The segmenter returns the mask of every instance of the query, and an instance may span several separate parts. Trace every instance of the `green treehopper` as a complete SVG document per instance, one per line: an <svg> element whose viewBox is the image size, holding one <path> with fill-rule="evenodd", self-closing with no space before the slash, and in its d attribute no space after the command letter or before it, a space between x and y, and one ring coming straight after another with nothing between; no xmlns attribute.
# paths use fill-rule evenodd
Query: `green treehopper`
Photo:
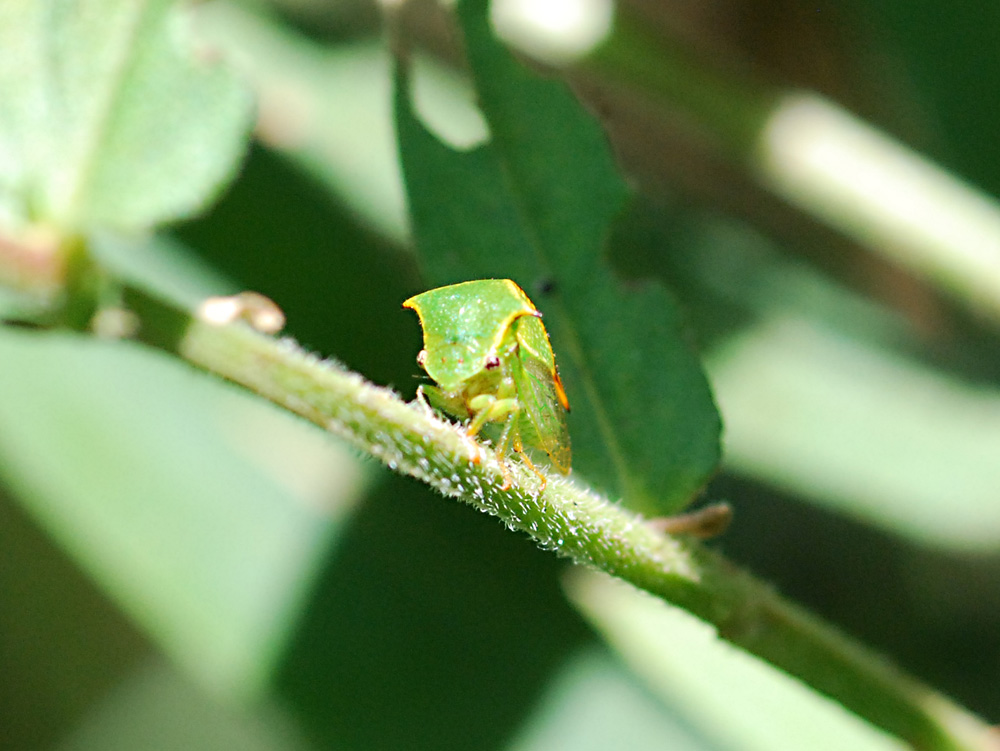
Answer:
<svg viewBox="0 0 1000 751"><path fill-rule="evenodd" d="M503 458L511 447L541 480L543 490L547 479L534 465L524 448L543 450L555 468L566 475L571 469L571 448L565 417L570 405L557 371L554 356L540 313L521 288L511 280L490 279L471 281L430 290L407 299L402 305L417 312L424 332L424 347L416 359L437 386L422 386L419 392L436 409L469 422L466 434L474 437L489 422L504 424L495 451L508 487L512 483Z"/></svg>

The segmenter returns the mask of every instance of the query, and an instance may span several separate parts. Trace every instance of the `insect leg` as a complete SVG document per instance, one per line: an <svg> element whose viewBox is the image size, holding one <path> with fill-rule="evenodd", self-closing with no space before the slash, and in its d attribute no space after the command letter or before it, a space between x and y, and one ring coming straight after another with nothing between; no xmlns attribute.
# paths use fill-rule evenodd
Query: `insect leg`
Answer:
<svg viewBox="0 0 1000 751"><path fill-rule="evenodd" d="M492 419L494 410L495 400L491 398L486 404L476 411L466 431L467 435L471 437L477 435L484 425ZM480 400L485 399L485 395L476 398Z"/></svg>
<svg viewBox="0 0 1000 751"><path fill-rule="evenodd" d="M435 411L425 394L425 388L423 384L418 385L416 393L416 400L423 408L426 413L430 416L435 416Z"/></svg>
<svg viewBox="0 0 1000 751"><path fill-rule="evenodd" d="M508 417L497 443L495 455L504 479L504 483L500 490L508 490L513 484L513 479L511 475L504 456L506 452L506 448L511 439L511 432L514 426L517 415L514 413Z"/></svg>
<svg viewBox="0 0 1000 751"><path fill-rule="evenodd" d="M453 398L436 387L431 385L420 384L417 389L416 400L427 416L437 418L440 413L450 414L454 413ZM474 464L481 464L482 452L478 444L473 437L467 434L466 436L470 454L470 461Z"/></svg>
<svg viewBox="0 0 1000 751"><path fill-rule="evenodd" d="M540 486L538 490L538 494L543 493L547 485L547 477L533 464L528 455L523 449L519 435L516 435L513 444L514 451L518 453L531 471L540 479Z"/></svg>

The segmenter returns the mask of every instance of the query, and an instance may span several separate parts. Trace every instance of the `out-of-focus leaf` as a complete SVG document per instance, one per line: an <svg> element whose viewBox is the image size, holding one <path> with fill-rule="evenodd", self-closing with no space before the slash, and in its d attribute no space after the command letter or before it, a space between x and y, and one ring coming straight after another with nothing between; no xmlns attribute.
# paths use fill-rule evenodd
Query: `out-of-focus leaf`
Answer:
<svg viewBox="0 0 1000 751"><path fill-rule="evenodd" d="M138 749L170 748L191 751L223 751L230 748L245 751L307 751L312 748L297 732L290 718L273 703L265 701L250 708L235 708L213 700L160 660L147 660L105 697L59 747L60 751L134 751Z"/></svg>
<svg viewBox="0 0 1000 751"><path fill-rule="evenodd" d="M443 145L418 122L403 83L397 86L397 126L415 237L430 281L437 285L477 278L510 277L523 286L544 314L573 410L569 417L575 468L640 511L667 514L685 505L710 474L718 460L719 421L704 374L682 333L677 307L665 290L654 282L624 287L602 257L605 241L628 196L600 128L562 84L538 78L519 65L491 34L484 3L467 1L458 5L476 88L491 134L491 143L459 153Z"/></svg>
<svg viewBox="0 0 1000 751"><path fill-rule="evenodd" d="M653 697L614 655L603 649L582 649L557 672L538 704L534 716L529 719L507 751L603 751L614 747L633 751L720 751L719 745L692 726L688 720Z"/></svg>
<svg viewBox="0 0 1000 751"><path fill-rule="evenodd" d="M395 474L370 494L355 514L315 582L315 591L281 667L277 687L284 705L293 706L311 735L325 748L376 751L401 748L410 751L499 751L533 709L552 675L590 634L564 599L557 578L565 564L518 535L512 535L494 519L460 504L444 503L420 483Z"/></svg>
<svg viewBox="0 0 1000 751"><path fill-rule="evenodd" d="M264 144L289 156L297 165L325 186L366 225L392 241L404 242L407 234L403 193L392 128L390 60L380 39L362 39L334 46L324 46L293 32L239 1L208 3L198 10L198 33L223 49L255 89L260 113L257 135ZM437 81L445 77L437 65ZM434 91L448 91L443 82Z"/></svg>
<svg viewBox="0 0 1000 751"><path fill-rule="evenodd" d="M792 751L809 750L902 751L905 745L881 732L833 702L767 664L718 639L714 629L685 612L603 574L576 570L568 582L569 596L605 638L652 690L688 718L689 722L727 751Z"/></svg>
<svg viewBox="0 0 1000 751"><path fill-rule="evenodd" d="M392 385L411 394L417 385L414 352L419 349L420 333L399 304L419 286L413 255L400 250L359 226L357 219L292 162L266 149L253 148L238 180L207 216L178 228L177 235L226 275L278 302L288 318L287 331L309 349L335 355L339 361L377 383Z"/></svg>
<svg viewBox="0 0 1000 751"><path fill-rule="evenodd" d="M194 213L216 194L233 173L244 148L250 117L249 97L227 68L196 53L173 0L10 0L0 8L0 218L0 223L13 227L36 220L69 229L104 228L141 228Z"/></svg>
<svg viewBox="0 0 1000 751"><path fill-rule="evenodd" d="M204 684L230 695L255 692L270 671L316 564L326 550L336 518L345 514L364 486L364 477L353 458L312 429L251 398L203 378L153 352L124 343L94 341L68 335L7 331L0 336L0 478L26 509L161 646Z"/></svg>
<svg viewBox="0 0 1000 751"><path fill-rule="evenodd" d="M997 157L995 134L1000 126L1000 109L981 104L992 101L1000 84L1000 58L994 34L998 22L997 7L991 3L972 3L956 5L943 15L938 4L928 0L900 3L889 0L875 0L856 9L889 43L885 47L897 60L897 70L906 75L905 83L895 95L910 98L919 105L918 118L908 113L908 125L932 125L931 136L917 145L930 152L931 156L994 196L1000 195L1000 161Z"/></svg>
<svg viewBox="0 0 1000 751"><path fill-rule="evenodd" d="M53 749L70 728L75 726L93 703L108 693L149 649L149 645L82 572L58 550L21 507L0 486L0 622L0 706L5 707L0 720L0 736L6 749Z"/></svg>
<svg viewBox="0 0 1000 751"><path fill-rule="evenodd" d="M761 479L920 542L957 550L1000 550L1000 507L997 503L1000 472L1000 392L996 388L970 385L844 336L819 324L777 315L719 349L709 361L727 421L727 462L734 471Z"/></svg>

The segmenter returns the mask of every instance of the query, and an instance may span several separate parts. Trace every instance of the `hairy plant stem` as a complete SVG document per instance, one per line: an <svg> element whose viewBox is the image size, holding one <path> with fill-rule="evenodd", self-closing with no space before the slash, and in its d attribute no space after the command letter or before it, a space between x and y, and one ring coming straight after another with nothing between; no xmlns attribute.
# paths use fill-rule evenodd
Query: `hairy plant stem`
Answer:
<svg viewBox="0 0 1000 751"><path fill-rule="evenodd" d="M504 490L504 477L492 451L479 448L459 427L436 418L425 405L404 403L394 392L372 384L334 362L322 360L300 349L294 342L267 337L242 324L212 325L137 288L126 288L123 301L140 321L138 339L186 359L194 366L245 387L345 439L393 469L421 479L445 495L461 500L501 519L509 528L525 532L543 547L619 577L715 625L720 636L775 665L921 750L996 749L996 737L980 719L889 666L885 661L782 598L768 587L694 540L664 535L638 516L578 483L553 475L544 492L538 494L539 479L518 462L509 462L514 485Z"/></svg>

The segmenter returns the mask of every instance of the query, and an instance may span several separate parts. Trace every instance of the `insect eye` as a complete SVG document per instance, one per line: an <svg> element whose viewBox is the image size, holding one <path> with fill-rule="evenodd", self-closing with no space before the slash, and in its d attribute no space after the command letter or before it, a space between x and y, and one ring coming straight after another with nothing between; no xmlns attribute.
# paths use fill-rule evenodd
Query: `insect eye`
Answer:
<svg viewBox="0 0 1000 751"><path fill-rule="evenodd" d="M500 359L495 355L490 355L485 359L484 366L487 370L491 370L499 367L500 363Z"/></svg>

